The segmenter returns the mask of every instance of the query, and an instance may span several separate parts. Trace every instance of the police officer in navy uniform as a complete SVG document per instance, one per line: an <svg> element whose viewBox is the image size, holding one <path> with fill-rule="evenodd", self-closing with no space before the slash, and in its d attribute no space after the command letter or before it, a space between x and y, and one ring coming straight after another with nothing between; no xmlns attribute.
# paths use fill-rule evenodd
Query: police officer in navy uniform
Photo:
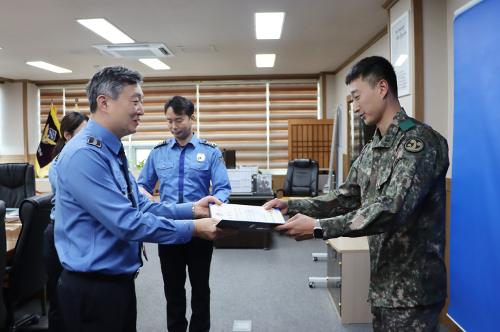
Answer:
<svg viewBox="0 0 500 332"><path fill-rule="evenodd" d="M174 137L156 146L151 152L138 179L138 183L148 195L152 193L158 179L161 202L174 203L194 202L209 194L211 185L213 196L224 202L228 200L231 189L225 165L220 151L215 144L199 138L192 132L192 126L195 120L193 102L183 97L175 96L165 104L165 112L169 129ZM164 284L165 295L167 302L167 325L170 332L186 332L188 324L186 317L186 301L185 286L187 265L192 291L192 299L191 303L192 313L189 325L189 332L210 331L210 297L209 278L210 266L213 249L212 241L198 238L194 238L191 242L183 244L159 244L159 253Z"/></svg>
<svg viewBox="0 0 500 332"><path fill-rule="evenodd" d="M221 203L215 197L206 197L194 203L169 204L151 202L138 191L137 183L129 171L121 140L124 136L134 133L144 112L141 74L122 67L117 66L104 68L93 76L88 85L87 90L92 118L88 125L66 145L59 157L56 202L55 244L63 269L58 286L61 314L69 331L136 331L136 301L134 280L139 268L142 264L141 247L143 241L167 244L190 242L193 236L212 240L220 232L216 227L217 220L209 218L194 220L194 218L208 215L208 203Z"/></svg>

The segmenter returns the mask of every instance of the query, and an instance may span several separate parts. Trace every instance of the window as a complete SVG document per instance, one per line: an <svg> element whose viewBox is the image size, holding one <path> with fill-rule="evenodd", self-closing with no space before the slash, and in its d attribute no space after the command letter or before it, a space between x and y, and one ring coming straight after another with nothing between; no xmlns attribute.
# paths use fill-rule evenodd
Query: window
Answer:
<svg viewBox="0 0 500 332"><path fill-rule="evenodd" d="M193 129L202 138L217 143L221 150L226 149L236 150L237 165L256 165L263 169L286 169L288 160L288 119L316 119L318 115L318 79L252 81L248 80L234 81L172 82L166 81L145 82L143 86L145 113L135 134L122 138L132 166L143 160L154 146L164 140L172 137L168 131L163 108L166 101L175 95L180 95L190 99L195 105L197 123ZM66 111L78 111L89 114L89 106L85 91L85 84L60 86L44 86L40 88L40 101L41 131L44 125L52 102L57 108L61 119Z"/></svg>

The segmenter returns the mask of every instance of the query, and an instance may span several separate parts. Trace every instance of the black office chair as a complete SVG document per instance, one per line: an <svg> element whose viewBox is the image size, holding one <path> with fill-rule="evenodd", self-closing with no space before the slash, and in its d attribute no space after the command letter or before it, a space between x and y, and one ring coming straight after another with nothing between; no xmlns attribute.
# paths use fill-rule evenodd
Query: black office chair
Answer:
<svg viewBox="0 0 500 332"><path fill-rule="evenodd" d="M38 295L40 298L42 310L42 314L46 316L46 301L45 286L47 282L47 275L43 253L44 231L50 220L50 214L52 206L51 199L53 194L49 194L41 196L36 196L25 199L21 204L19 211L19 216L22 224L22 228L15 249L13 257L7 269L7 281L5 290L5 295L7 310L7 320L10 331L15 331L20 327L27 324L37 324L40 316L34 315L28 315L23 317L17 321L14 320L14 310L19 306Z"/></svg>
<svg viewBox="0 0 500 332"><path fill-rule="evenodd" d="M0 281L3 281L5 274L6 250L6 241L5 220L5 216L6 210L5 203L0 200L0 223L1 221L0 230ZM0 331L4 331L7 327L5 326L7 313L6 308L4 302L3 289L4 288L0 287Z"/></svg>
<svg viewBox="0 0 500 332"><path fill-rule="evenodd" d="M27 163L8 163L4 164L0 164L0 199L5 202L6 207L13 208L18 208L24 199L35 195L35 185L34 166Z"/></svg>
<svg viewBox="0 0 500 332"><path fill-rule="evenodd" d="M275 192L282 192L284 196L318 196L318 164L315 160L309 159L296 159L289 162L283 189L279 189Z"/></svg>

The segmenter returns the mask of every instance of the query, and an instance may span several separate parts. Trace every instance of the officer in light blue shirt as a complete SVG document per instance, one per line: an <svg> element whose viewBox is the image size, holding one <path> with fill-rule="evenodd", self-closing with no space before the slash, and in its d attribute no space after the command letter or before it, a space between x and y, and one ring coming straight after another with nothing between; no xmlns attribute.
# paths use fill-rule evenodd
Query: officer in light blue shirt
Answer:
<svg viewBox="0 0 500 332"><path fill-rule="evenodd" d="M212 188L211 194L224 202L228 200L231 190L227 172L221 153L216 144L199 138L193 132L190 139L184 147L174 138L166 140L154 147L147 159L137 181L140 187L144 188L148 194L152 194L156 184L159 180L159 190L161 202L193 202L209 194Z"/></svg>
<svg viewBox="0 0 500 332"><path fill-rule="evenodd" d="M58 254L64 269L59 280L58 291L62 315L66 325L73 331L136 331L136 303L134 278L141 264L141 245L143 241L161 243L187 243L195 236L212 240L220 232L216 227L217 220L209 218L193 220L194 217L207 216L209 202L221 203L215 197L206 197L194 203L170 204L151 202L139 192L134 177L128 172L128 166L121 141L122 137L134 133L144 112L143 104L142 77L139 73L122 67L107 67L95 74L87 86L87 90L92 118L88 125L67 144L59 157L56 202L55 242Z"/></svg>
<svg viewBox="0 0 500 332"><path fill-rule="evenodd" d="M228 200L231 190L226 168L220 151L215 144L199 138L192 132L192 126L195 120L193 102L183 97L175 96L164 105L165 112L169 129L174 137L156 146L151 152L138 179L138 183L148 195L153 193L154 188L158 180L161 202L176 203L194 202L210 193L210 184L212 188L212 195L224 202ZM164 284L165 295L167 302L167 327L170 332L186 331L188 324L186 317L186 296L184 287L186 280L186 267L188 268L190 281L192 289L192 299L191 304L192 314L189 325L189 332L210 331L210 295L209 280L210 266L213 249L212 241L197 238L185 244L159 245L159 253Z"/></svg>
<svg viewBox="0 0 500 332"><path fill-rule="evenodd" d="M63 332L67 330L64 326L60 313L57 294L57 283L62 271L62 267L58 257L54 242L55 207L53 207L50 214L51 221L45 230L44 234L45 238L44 249L45 262L47 273L47 296L50 304L48 314L48 328L49 332ZM52 204L55 204L55 194L57 191L57 178L58 174L57 169L58 156L67 142L73 138L77 133L83 129L89 120L87 116L78 112L67 112L61 121L60 126L60 136L53 151L53 158L49 171L49 179L53 193Z"/></svg>

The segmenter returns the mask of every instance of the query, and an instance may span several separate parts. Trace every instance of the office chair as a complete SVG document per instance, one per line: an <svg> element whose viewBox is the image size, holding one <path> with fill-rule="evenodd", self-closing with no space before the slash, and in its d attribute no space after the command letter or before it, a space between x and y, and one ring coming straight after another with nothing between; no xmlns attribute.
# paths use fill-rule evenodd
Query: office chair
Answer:
<svg viewBox="0 0 500 332"><path fill-rule="evenodd" d="M0 280L3 280L5 275L6 250L6 241L5 220L5 216L6 210L5 203L0 200L0 223L1 221L0 230ZM5 331L5 326L7 313L6 308L4 302L3 289L4 288L0 287L0 331Z"/></svg>
<svg viewBox="0 0 500 332"><path fill-rule="evenodd" d="M35 185L34 166L27 163L7 163L3 164L0 164L0 199L5 202L6 207L13 208L18 208L24 199L35 195Z"/></svg>
<svg viewBox="0 0 500 332"><path fill-rule="evenodd" d="M7 309L7 322L9 331L15 331L20 327L27 324L34 324L38 323L39 315L27 315L23 317L18 321L14 321L14 310L28 300L37 295L40 296L42 315L46 315L46 305L45 286L47 282L47 275L43 255L44 231L50 220L50 213L52 206L51 199L53 194L49 194L41 196L36 196L25 199L21 204L19 211L22 227L12 260L7 267L7 281L4 285L5 296Z"/></svg>
<svg viewBox="0 0 500 332"><path fill-rule="evenodd" d="M278 189L275 193L282 192L283 196L318 196L318 165L317 161L310 159L294 159L296 160L289 161L283 189Z"/></svg>

